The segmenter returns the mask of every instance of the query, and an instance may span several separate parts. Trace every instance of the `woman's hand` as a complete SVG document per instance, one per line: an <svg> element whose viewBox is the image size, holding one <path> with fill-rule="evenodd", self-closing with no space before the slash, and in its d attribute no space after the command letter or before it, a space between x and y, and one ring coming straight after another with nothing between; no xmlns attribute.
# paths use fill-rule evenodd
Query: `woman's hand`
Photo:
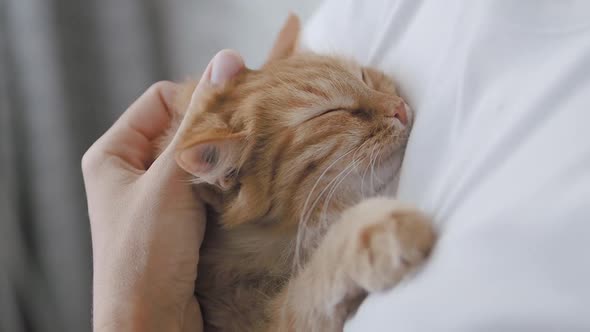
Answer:
<svg viewBox="0 0 590 332"><path fill-rule="evenodd" d="M177 165L173 157L178 134L162 154L154 160L155 141L170 125L171 107L177 85L170 82L159 82L150 87L85 154L81 161L88 202L92 238L94 275L93 280L93 322L95 331L119 330L164 331L202 331L202 320L199 307L194 294L199 249L205 229L205 216L203 204L194 194L186 180L187 176ZM244 67L241 57L232 51L221 51L211 61L193 95L192 103L197 101L204 85L222 83ZM182 123L179 132L184 129Z"/></svg>

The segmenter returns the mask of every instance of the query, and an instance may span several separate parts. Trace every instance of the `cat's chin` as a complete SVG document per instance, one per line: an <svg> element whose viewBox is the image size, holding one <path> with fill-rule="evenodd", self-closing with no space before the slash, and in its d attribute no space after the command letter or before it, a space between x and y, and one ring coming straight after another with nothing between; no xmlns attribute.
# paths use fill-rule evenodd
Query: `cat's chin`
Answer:
<svg viewBox="0 0 590 332"><path fill-rule="evenodd" d="M384 181L375 188L374 196L395 196L397 190L399 179L399 172L393 172L386 178L382 180Z"/></svg>
<svg viewBox="0 0 590 332"><path fill-rule="evenodd" d="M375 196L396 196L403 157L403 149L398 149L392 153L377 167L376 172L381 181L375 188Z"/></svg>

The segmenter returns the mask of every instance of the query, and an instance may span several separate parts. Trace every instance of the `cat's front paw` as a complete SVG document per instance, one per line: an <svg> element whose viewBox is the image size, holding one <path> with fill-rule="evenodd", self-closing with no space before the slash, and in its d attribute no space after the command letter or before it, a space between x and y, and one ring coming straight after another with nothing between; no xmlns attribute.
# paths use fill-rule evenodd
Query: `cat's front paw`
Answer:
<svg viewBox="0 0 590 332"><path fill-rule="evenodd" d="M342 221L356 225L350 235L346 260L347 270L354 282L363 289L369 292L381 291L392 287L396 284L409 272L418 266L427 258L436 240L436 234L429 218L416 209L402 204L395 200L382 198L374 198L362 202L345 213Z"/></svg>

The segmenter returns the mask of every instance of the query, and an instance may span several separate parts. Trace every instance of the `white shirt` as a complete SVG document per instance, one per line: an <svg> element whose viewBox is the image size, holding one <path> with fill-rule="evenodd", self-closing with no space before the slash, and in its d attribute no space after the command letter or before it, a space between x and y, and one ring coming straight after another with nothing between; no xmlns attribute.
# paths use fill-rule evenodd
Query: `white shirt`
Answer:
<svg viewBox="0 0 590 332"><path fill-rule="evenodd" d="M419 274L388 292L370 296L347 324L345 331L590 331L590 0L447 0L443 1L391 0L374 1L333 0L325 2L307 26L302 40L304 45L321 53L333 52L353 56L362 63L375 66L392 75L399 84L402 94L416 112L416 118L403 165L398 196L402 200L411 202L432 215L440 232L440 239L432 256Z"/></svg>

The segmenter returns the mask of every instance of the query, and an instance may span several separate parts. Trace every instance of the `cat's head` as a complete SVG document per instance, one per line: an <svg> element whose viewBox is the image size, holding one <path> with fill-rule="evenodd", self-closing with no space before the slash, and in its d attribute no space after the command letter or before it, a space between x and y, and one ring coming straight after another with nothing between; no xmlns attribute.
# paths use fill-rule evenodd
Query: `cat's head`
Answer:
<svg viewBox="0 0 590 332"><path fill-rule="evenodd" d="M352 60L295 51L300 22L292 15L281 31L267 62L260 70L244 69L232 80L220 87L210 88L202 104L191 106L191 126L182 137L177 156L179 165L199 180L220 188L224 199L221 222L227 227L256 221L272 223L279 220L293 227L300 221L315 220L320 212L330 216L363 198L379 194L386 182L391 182L399 164L401 151L406 143L412 116L408 107L398 95L393 81L377 70L361 66Z"/></svg>

